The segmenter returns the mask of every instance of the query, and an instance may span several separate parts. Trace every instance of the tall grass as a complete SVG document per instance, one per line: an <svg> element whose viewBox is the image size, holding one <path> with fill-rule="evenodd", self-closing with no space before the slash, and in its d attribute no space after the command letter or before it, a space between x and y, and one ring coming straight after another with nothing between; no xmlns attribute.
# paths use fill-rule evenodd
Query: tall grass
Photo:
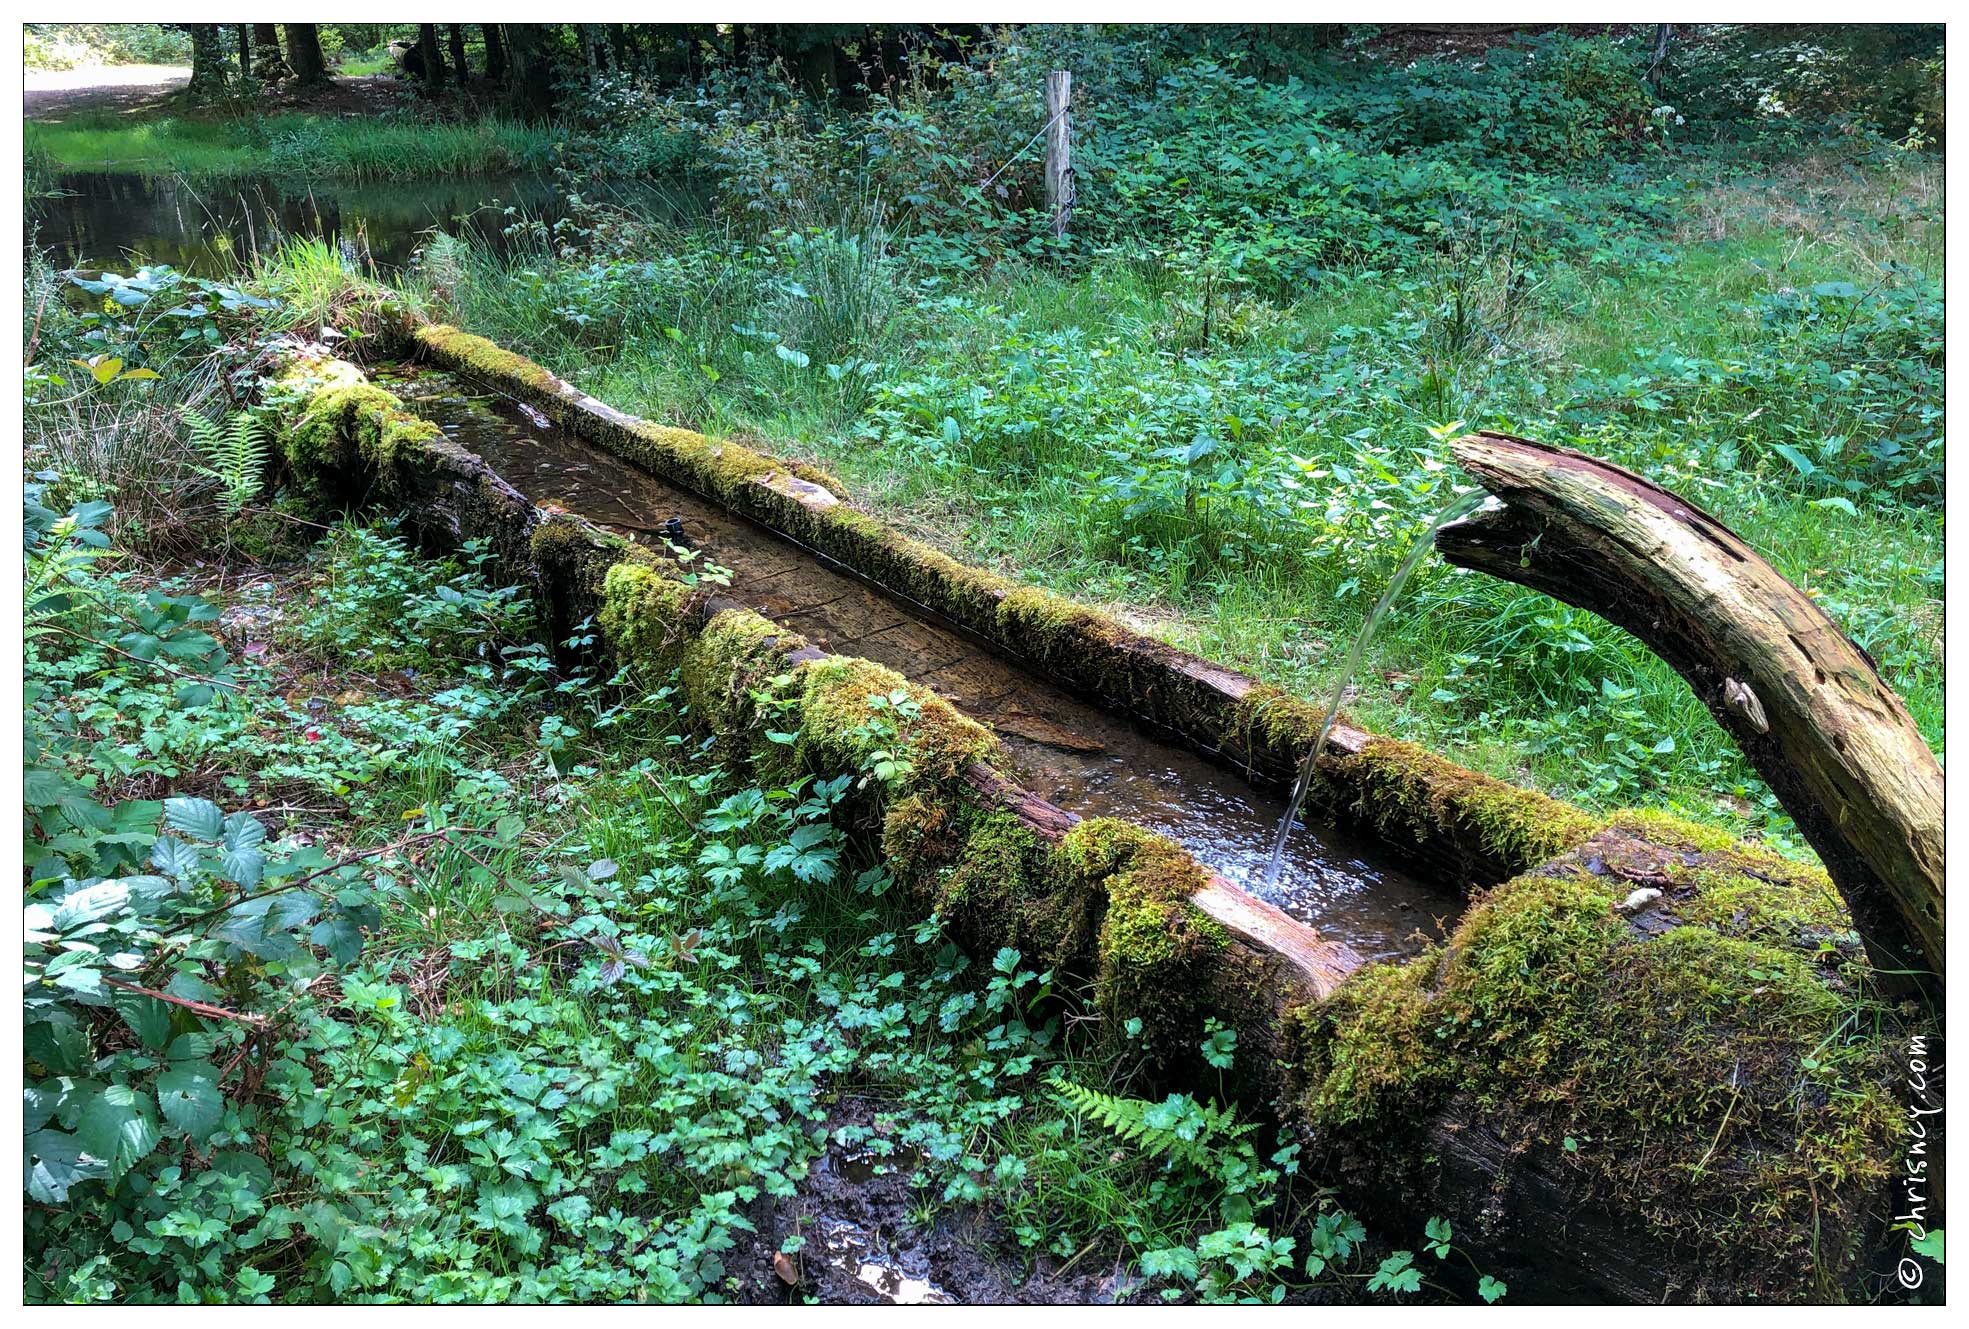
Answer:
<svg viewBox="0 0 1969 1329"><path fill-rule="evenodd" d="M402 179L481 174L545 165L560 136L554 127L496 119L449 123L400 118L329 118L294 114L252 119L197 120L170 118L141 122L109 117L27 125L27 152L47 169L200 177L262 173L359 180Z"/></svg>
<svg viewBox="0 0 1969 1329"><path fill-rule="evenodd" d="M608 257L600 261L562 229L520 224L501 245L479 236L435 236L400 283L435 314L551 361L560 372L676 423L714 431L745 429L769 419L796 435L839 428L859 413L878 362L895 354L905 285L879 213L860 213L827 227L752 240L716 222L689 229L631 219L612 209L598 209L577 219L582 232L607 234Z"/></svg>
<svg viewBox="0 0 1969 1329"><path fill-rule="evenodd" d="M255 253L250 266L242 265L235 277L279 302L267 321L270 330L314 337L325 327L346 336L372 333L378 329L378 307L391 295L373 266L364 268L323 238L289 238L275 250Z"/></svg>

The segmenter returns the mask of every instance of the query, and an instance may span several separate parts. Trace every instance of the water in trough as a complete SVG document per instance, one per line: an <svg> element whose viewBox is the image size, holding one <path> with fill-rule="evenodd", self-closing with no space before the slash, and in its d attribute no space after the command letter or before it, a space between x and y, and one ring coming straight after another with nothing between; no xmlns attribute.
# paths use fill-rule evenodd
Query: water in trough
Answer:
<svg viewBox="0 0 1969 1329"><path fill-rule="evenodd" d="M1305 825L1272 883L1264 880L1275 830L1286 810L1286 799L1057 687L911 605L903 604L813 553L534 418L515 403L479 392L445 373L408 364L377 369L375 378L472 450L535 503L558 505L659 549L682 528L682 542L731 572L729 595L801 634L821 649L872 659L937 692L999 733L1026 788L1081 817L1123 817L1167 834L1210 867L1372 959L1410 953L1463 910L1462 898L1406 875L1365 842L1329 826Z"/></svg>

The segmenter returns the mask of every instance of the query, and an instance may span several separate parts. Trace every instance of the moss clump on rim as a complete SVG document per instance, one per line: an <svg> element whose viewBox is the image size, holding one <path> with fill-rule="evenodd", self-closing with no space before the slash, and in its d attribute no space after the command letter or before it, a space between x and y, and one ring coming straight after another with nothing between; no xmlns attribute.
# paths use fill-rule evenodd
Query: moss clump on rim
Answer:
<svg viewBox="0 0 1969 1329"><path fill-rule="evenodd" d="M1073 602L1034 587L1022 587L1006 594L997 607L997 619L1005 640L1035 660L1052 665L1082 659L1083 664L1105 654L1105 648L1112 646L1124 630L1107 618Z"/></svg>
<svg viewBox="0 0 1969 1329"><path fill-rule="evenodd" d="M543 367L486 339L445 324L425 324L415 330L411 338L423 349L434 354L451 365L482 376L524 385L542 398L555 399L566 395L569 386Z"/></svg>
<svg viewBox="0 0 1969 1329"><path fill-rule="evenodd" d="M361 422L367 422L372 438L379 422L398 406L397 399L386 391L362 380L357 370L354 381L336 377L308 394L284 432L283 452L294 475L305 483L319 485L335 472L351 469L361 456Z"/></svg>
<svg viewBox="0 0 1969 1329"><path fill-rule="evenodd" d="M717 734L742 743L758 718L754 693L766 690L771 680L787 671L789 653L804 645L803 639L751 610L732 608L717 612L682 650L679 668L680 681L694 716Z"/></svg>
<svg viewBox="0 0 1969 1329"><path fill-rule="evenodd" d="M807 769L858 772L866 769L878 751L894 751L908 760L912 768L904 783L908 791L954 782L972 763L996 764L1002 753L992 731L961 714L944 699L911 684L900 674L874 662L854 657L830 656L800 664L793 675L799 692L798 756ZM914 718L902 718L893 708L870 705L872 699L889 699L900 693L916 704Z"/></svg>
<svg viewBox="0 0 1969 1329"><path fill-rule="evenodd" d="M358 409L355 415L359 454L374 471L386 492L399 492L402 486L401 468L413 462L429 445L446 441L442 429L434 423L403 411L392 396L392 405L381 410L369 405Z"/></svg>
<svg viewBox="0 0 1969 1329"><path fill-rule="evenodd" d="M1130 1021L1139 1021L1140 1044L1160 1071L1176 1077L1205 1074L1200 1048L1211 1018L1238 1029L1266 1017L1250 955L1232 944L1225 927L1196 907L1191 898L1208 883L1209 873L1180 846L1144 828L1111 818L1080 822L1064 836L1055 854L1059 870L1082 889L1101 893L1107 900L1096 948L1095 1002L1109 1037L1119 1045L1127 1042Z"/></svg>
<svg viewBox="0 0 1969 1329"><path fill-rule="evenodd" d="M311 488L321 488L366 466L386 492L398 492L402 486L402 468L419 457L426 446L445 440L440 427L404 410L398 397L368 380L358 366L336 359L295 360L279 378L284 390L299 403L290 407L281 432L282 452L294 477Z"/></svg>
<svg viewBox="0 0 1969 1329"><path fill-rule="evenodd" d="M693 588L664 576L648 563L620 562L609 566L603 579L602 596L597 621L612 652L624 666L666 673L673 668L690 632L696 594Z"/></svg>
<svg viewBox="0 0 1969 1329"><path fill-rule="evenodd" d="M1786 858L1772 851L1737 840L1724 831L1652 811L1623 811L1610 816L1607 829L1616 833L1596 843L1611 846L1642 843L1675 852L1683 860L1661 885L1665 895L1658 907L1678 920L1729 936L1808 950L1825 959L1843 962L1859 955L1861 944L1844 901L1822 867ZM1622 870L1617 846L1603 854L1602 863Z"/></svg>
<svg viewBox="0 0 1969 1329"><path fill-rule="evenodd" d="M1428 1146L1409 1134L1457 1098L1508 1145L1512 1165L1556 1177L1576 1201L1610 1213L1640 1214L1718 1295L1800 1298L1827 1295L1829 1271L1849 1269L1877 1217L1872 1206L1893 1169L1901 1112L1874 1023L1888 1017L1867 995L1859 947L1825 944L1826 905L1805 870L1766 880L1767 856L1698 832L1684 847L1613 827L1554 863L1480 896L1447 944L1401 966L1369 965L1325 1004L1292 1013L1293 1112L1300 1124L1390 1186L1428 1186L1413 1157ZM1743 891L1756 891L1756 910L1742 913ZM1631 904L1637 888L1662 891Z"/></svg>
<svg viewBox="0 0 1969 1329"><path fill-rule="evenodd" d="M974 814L965 840L953 863L940 875L934 899L937 913L949 922L953 934L978 950L1008 946L1060 976L1084 978L1096 971L1096 943L1109 902L1104 892L1081 877L1057 870L1053 848L1009 812L995 811Z"/></svg>
<svg viewBox="0 0 1969 1329"><path fill-rule="evenodd" d="M1423 844L1440 838L1456 845L1473 878L1495 880L1546 862L1585 840L1599 825L1589 814L1544 795L1469 771L1417 745L1388 739L1373 739L1358 755L1334 757L1322 778L1351 812L1389 842Z"/></svg>
<svg viewBox="0 0 1969 1329"><path fill-rule="evenodd" d="M529 537L530 556L538 567L564 572L587 566L595 567L599 592L601 574L616 561L629 560L648 561L648 556L621 535L557 513L540 522Z"/></svg>

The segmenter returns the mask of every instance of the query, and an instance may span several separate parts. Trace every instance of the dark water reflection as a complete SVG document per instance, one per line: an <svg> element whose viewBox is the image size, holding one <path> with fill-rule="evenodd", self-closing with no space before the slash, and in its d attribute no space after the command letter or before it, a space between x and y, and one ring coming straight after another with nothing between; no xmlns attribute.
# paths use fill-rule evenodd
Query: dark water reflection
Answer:
<svg viewBox="0 0 1969 1329"><path fill-rule="evenodd" d="M556 181L542 174L492 175L421 181L363 183L258 177L200 180L94 172L59 175L47 186L54 196L29 200L29 242L51 252L55 266L127 268L155 262L207 277L224 274L236 258L275 248L284 238L317 237L347 246L357 259L391 270L402 268L432 228L474 233L503 247L506 229L522 217L552 222L566 215L566 200ZM609 184L582 187L591 200L626 205L658 220L686 221L702 213L703 191L687 182L668 184Z"/></svg>

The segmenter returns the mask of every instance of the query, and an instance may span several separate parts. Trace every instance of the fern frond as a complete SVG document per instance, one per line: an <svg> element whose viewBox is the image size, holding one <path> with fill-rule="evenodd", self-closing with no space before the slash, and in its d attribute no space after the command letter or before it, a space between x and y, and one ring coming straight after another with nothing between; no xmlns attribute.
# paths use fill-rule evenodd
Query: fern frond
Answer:
<svg viewBox="0 0 1969 1329"><path fill-rule="evenodd" d="M1148 1155L1173 1158L1206 1173L1218 1173L1226 1149L1240 1149L1242 1137L1254 1128L1254 1124L1238 1122L1234 1111L1175 1093L1161 1102L1110 1094L1074 1083L1056 1074L1048 1082L1061 1102Z"/></svg>
<svg viewBox="0 0 1969 1329"><path fill-rule="evenodd" d="M220 506L227 519L235 516L261 492L269 458L269 441L262 421L251 411L234 412L226 431L205 416L185 406L181 412L193 443L207 462L200 471L221 485Z"/></svg>

